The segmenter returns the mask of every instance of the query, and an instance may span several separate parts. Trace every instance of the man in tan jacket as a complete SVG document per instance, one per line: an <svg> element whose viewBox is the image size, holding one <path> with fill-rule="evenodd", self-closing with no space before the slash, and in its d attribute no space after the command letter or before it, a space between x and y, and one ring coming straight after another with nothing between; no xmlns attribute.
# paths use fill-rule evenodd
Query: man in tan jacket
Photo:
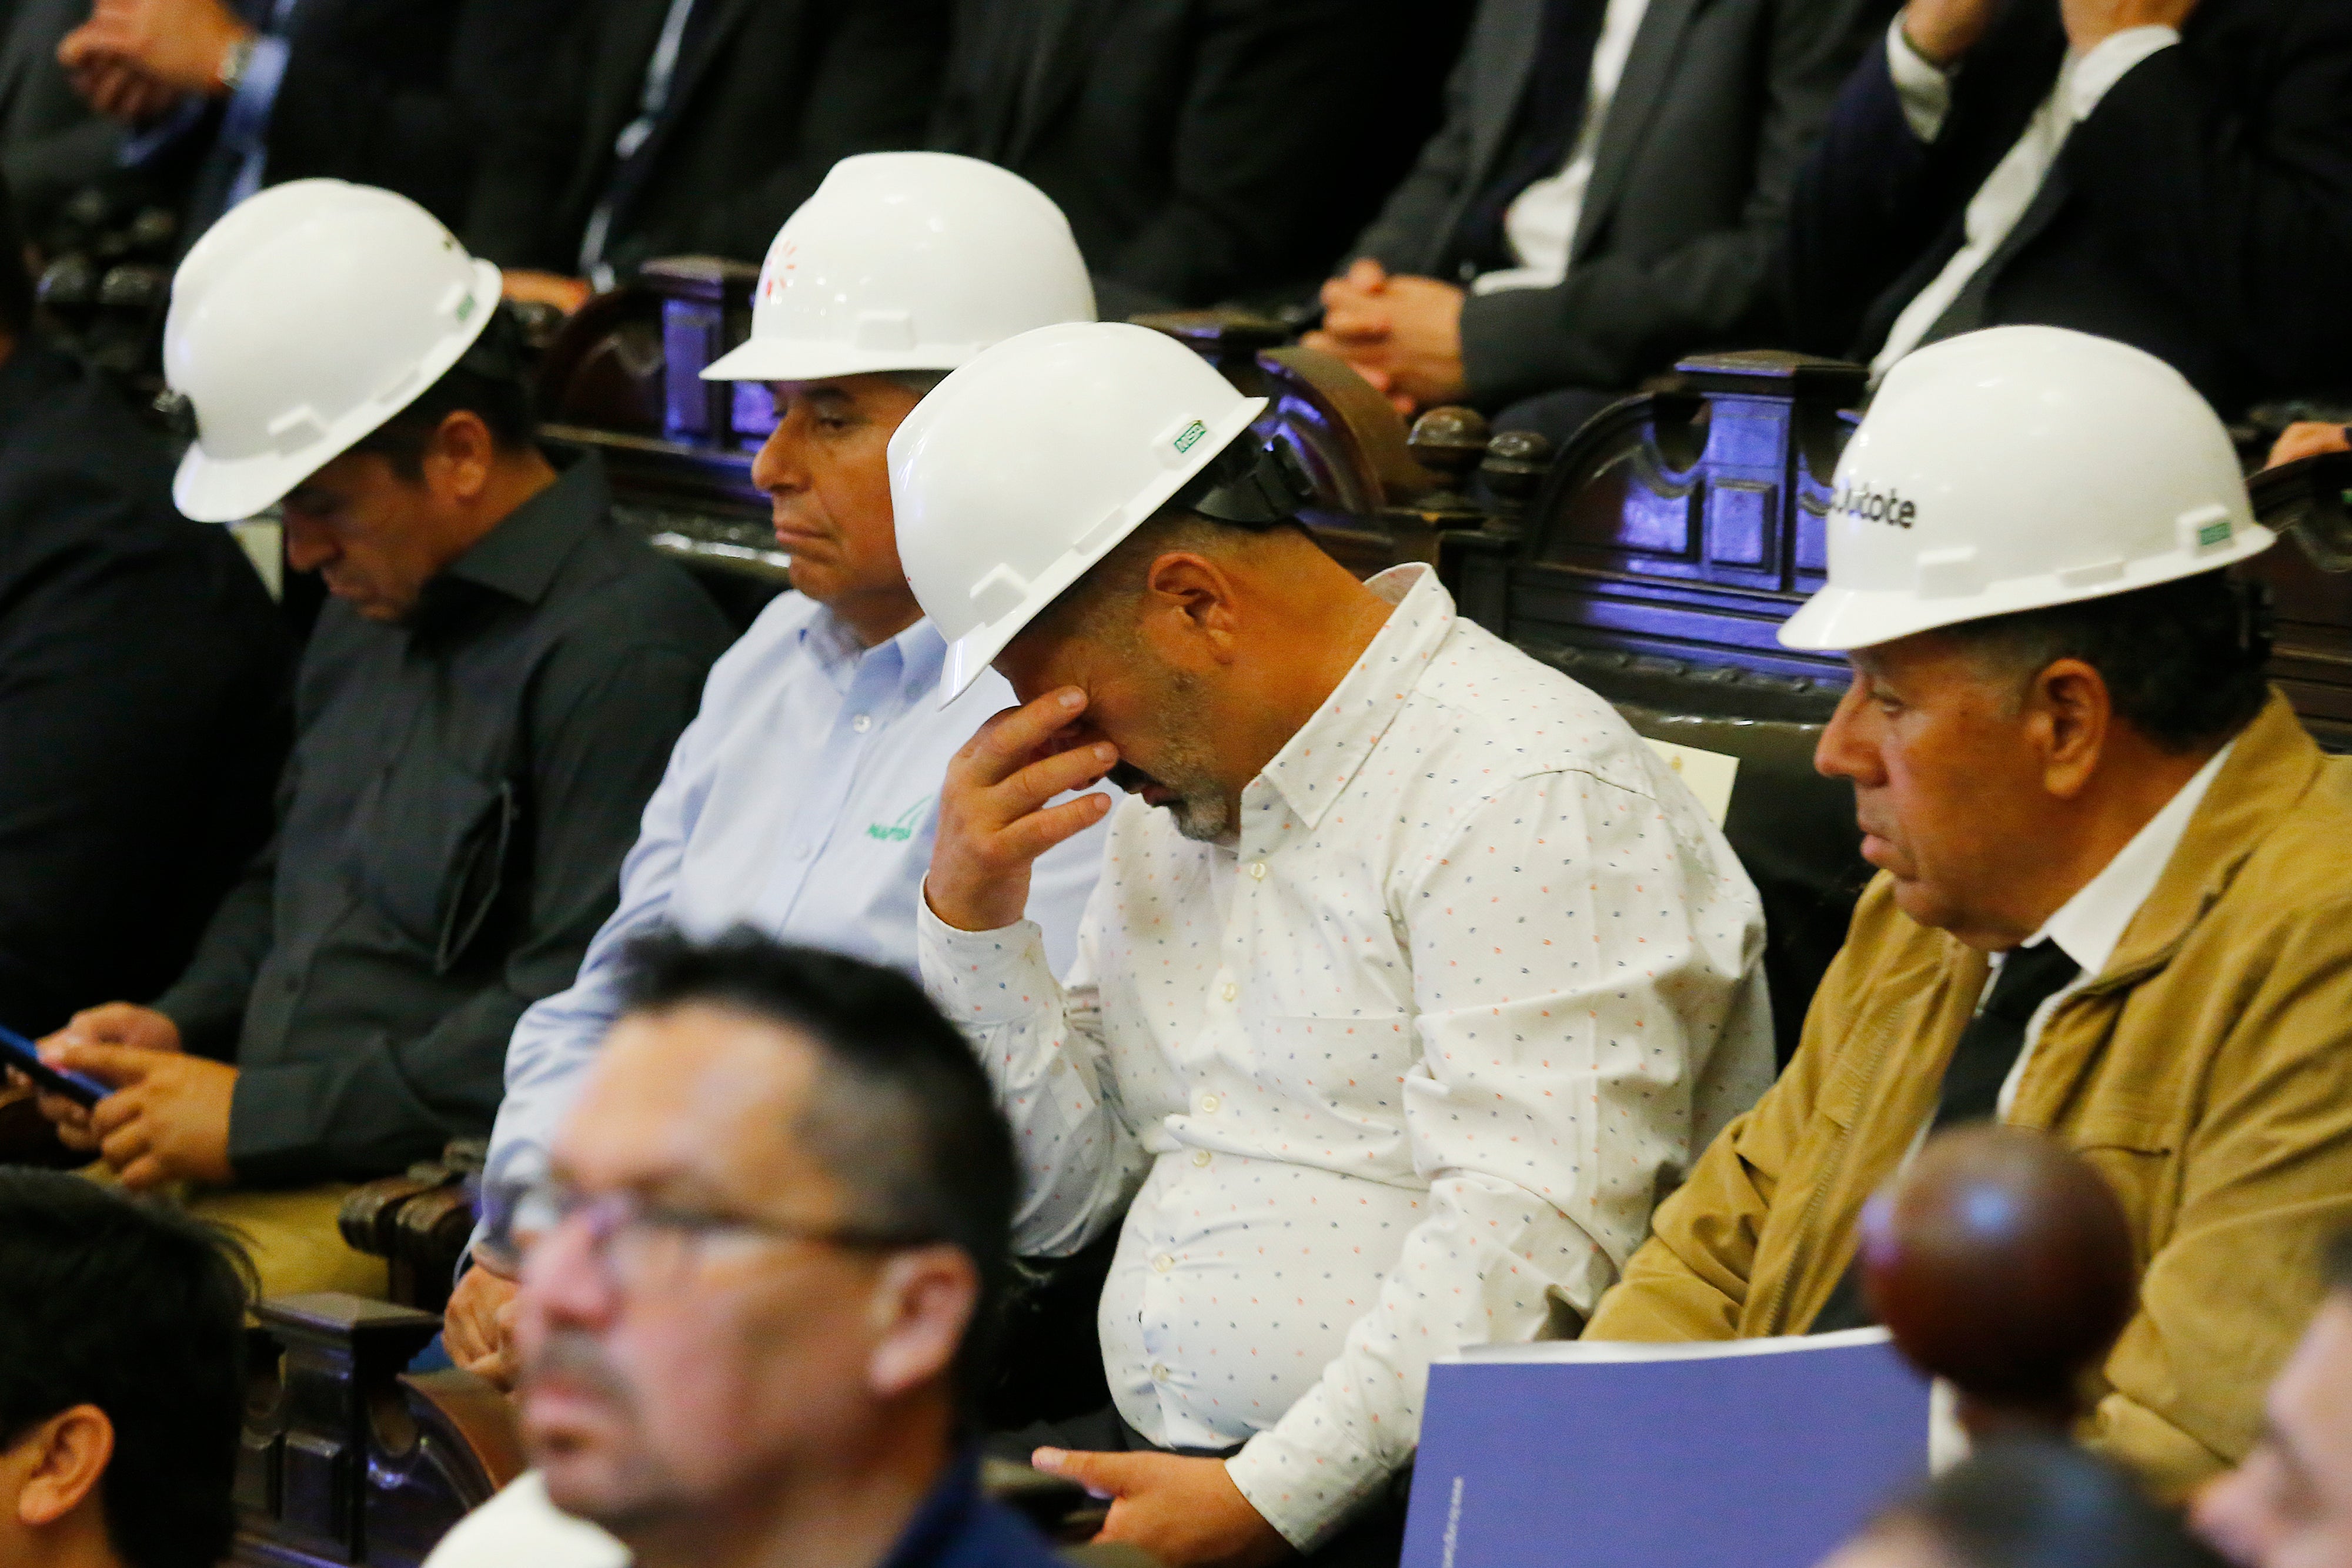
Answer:
<svg viewBox="0 0 2352 1568"><path fill-rule="evenodd" d="M2320 1294L2316 1256L2352 1208L2352 771L2323 756L2263 674L2264 639L2223 570L2274 542L2252 518L2224 430L2178 374L2136 350L2054 329L2005 327L1931 346L1891 371L1842 463L1829 525L1830 583L1781 630L1789 645L1848 651L1855 681L1819 744L1817 767L1854 782L1865 857L1880 869L1811 1009L1801 1050L1779 1084L1712 1144L1586 1329L1586 1338L1656 1341L1801 1333L1867 1321L1851 1270L1859 1208L1936 1127L1992 1115L2061 1134L2111 1181L2129 1215L2142 1272L2140 1309L2101 1370L2086 1437L2177 1491L2242 1457L2259 1428L2262 1394Z"/></svg>

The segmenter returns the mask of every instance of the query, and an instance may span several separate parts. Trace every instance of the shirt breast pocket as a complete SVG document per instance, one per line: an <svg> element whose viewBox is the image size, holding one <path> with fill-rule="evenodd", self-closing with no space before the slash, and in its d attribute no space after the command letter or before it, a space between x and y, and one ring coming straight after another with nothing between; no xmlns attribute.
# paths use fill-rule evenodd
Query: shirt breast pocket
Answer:
<svg viewBox="0 0 2352 1568"><path fill-rule="evenodd" d="M480 933L505 887L505 870L520 812L513 786L507 780L488 781L438 755L417 762L415 774L388 779L363 817L359 862L362 894L407 942L430 957L436 974L446 974L457 967Z"/></svg>

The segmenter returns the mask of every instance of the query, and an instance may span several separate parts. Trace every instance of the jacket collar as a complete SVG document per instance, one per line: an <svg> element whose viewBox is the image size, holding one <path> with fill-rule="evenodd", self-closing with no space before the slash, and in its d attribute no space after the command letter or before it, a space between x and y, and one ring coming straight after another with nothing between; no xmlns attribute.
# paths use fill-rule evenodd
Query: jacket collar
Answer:
<svg viewBox="0 0 2352 1568"><path fill-rule="evenodd" d="M1244 810L1261 784L1272 789L1303 824L1312 829L1347 788L1403 707L1433 656L1450 633L1457 618L1454 602L1429 566L1407 565L1390 569L1367 581L1367 588L1396 606L1387 622L1325 702L1266 766L1244 797Z"/></svg>
<svg viewBox="0 0 2352 1568"><path fill-rule="evenodd" d="M2284 696L2273 688L2264 707L2241 735L2188 826L2163 875L2126 930L2105 968L2084 988L2096 993L2129 986L2168 962L2206 911L2223 896L2248 859L2314 787L2325 758Z"/></svg>

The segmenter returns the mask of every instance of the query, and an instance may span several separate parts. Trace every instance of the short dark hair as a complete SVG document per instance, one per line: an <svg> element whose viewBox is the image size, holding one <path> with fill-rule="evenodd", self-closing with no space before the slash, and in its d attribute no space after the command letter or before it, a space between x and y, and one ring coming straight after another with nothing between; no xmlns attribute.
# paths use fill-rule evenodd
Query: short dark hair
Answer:
<svg viewBox="0 0 2352 1568"><path fill-rule="evenodd" d="M1011 1266L1011 1225L1020 1181L1012 1134L971 1046L912 979L897 970L843 955L779 942L740 925L708 943L663 930L637 938L627 950L622 1004L627 1012L659 1011L696 1003L737 1009L804 1034L820 1048L827 1070L797 1132L849 1196L855 1224L883 1234L956 1246L970 1255L981 1278L981 1297L958 1364L959 1390L967 1402L976 1396L988 1369L991 1332Z"/></svg>
<svg viewBox="0 0 2352 1568"><path fill-rule="evenodd" d="M21 338L31 326L36 299L34 284L26 266L26 245L16 216L13 200L4 176L0 176L0 335Z"/></svg>
<svg viewBox="0 0 2352 1568"><path fill-rule="evenodd" d="M235 1528L232 1495L244 1406L244 1348L250 1270L227 1238L159 1203L131 1199L68 1173L0 1167L0 1440L12 1445L37 1425L79 1404L95 1405L114 1426L114 1450L100 1486L103 1513L112 1547L133 1568L209 1568L226 1557Z"/></svg>
<svg viewBox="0 0 2352 1568"><path fill-rule="evenodd" d="M2112 1462L2053 1437L2000 1439L1987 1444L1881 1519L1878 1529L1917 1529L1962 1568L2223 1568L2222 1561L2187 1530L2178 1517L2156 1506L2134 1479Z"/></svg>
<svg viewBox="0 0 2352 1568"><path fill-rule="evenodd" d="M421 477L423 458L435 434L452 413L470 412L489 429L496 450L509 455L528 449L536 439L536 410L522 331L511 310L503 302L494 308L493 319L463 357L405 407L348 450L383 456L398 477L412 484Z"/></svg>
<svg viewBox="0 0 2352 1568"><path fill-rule="evenodd" d="M2160 748L2179 754L2225 740L2249 724L2267 700L2267 638L2260 628L2254 589L2233 584L2225 572L2212 571L2105 597L1967 622L1946 629L1948 634L2021 675L2039 672L2059 659L2076 658L2093 666L2105 683L2116 713Z"/></svg>

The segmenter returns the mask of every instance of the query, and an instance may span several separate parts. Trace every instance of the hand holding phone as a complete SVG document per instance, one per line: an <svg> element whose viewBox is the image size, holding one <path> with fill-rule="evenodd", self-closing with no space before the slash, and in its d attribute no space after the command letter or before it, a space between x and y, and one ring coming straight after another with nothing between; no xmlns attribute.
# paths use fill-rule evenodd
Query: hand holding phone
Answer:
<svg viewBox="0 0 2352 1568"><path fill-rule="evenodd" d="M46 1092L64 1097L87 1109L113 1091L110 1086L87 1075L52 1067L43 1061L32 1040L0 1025L0 1063L23 1074Z"/></svg>

